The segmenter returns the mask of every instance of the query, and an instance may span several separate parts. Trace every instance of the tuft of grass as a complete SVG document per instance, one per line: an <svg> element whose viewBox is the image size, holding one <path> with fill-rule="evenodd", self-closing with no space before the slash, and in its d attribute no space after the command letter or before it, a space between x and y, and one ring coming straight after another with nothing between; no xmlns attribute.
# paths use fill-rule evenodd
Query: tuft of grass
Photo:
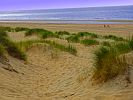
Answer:
<svg viewBox="0 0 133 100"><path fill-rule="evenodd" d="M102 47L97 51L95 52L96 60L94 74L92 78L94 78L92 79L98 83L100 83L105 82L111 79L112 79L118 75L123 74L125 73L128 67L128 64L126 63L125 56L120 57L120 53L119 53L118 49L117 49L113 47Z"/></svg>
<svg viewBox="0 0 133 100"><path fill-rule="evenodd" d="M70 35L70 33L66 31L58 31L56 32L55 33L55 34L62 35Z"/></svg>
<svg viewBox="0 0 133 100"><path fill-rule="evenodd" d="M78 36L76 35L74 35L67 38L68 43L69 42L73 42L76 43L80 42L80 40Z"/></svg>
<svg viewBox="0 0 133 100"><path fill-rule="evenodd" d="M25 34L25 36L35 35L39 35L44 39L48 37L54 37L56 35L52 32L47 30L35 28L36 29L29 29Z"/></svg>
<svg viewBox="0 0 133 100"><path fill-rule="evenodd" d="M132 38L128 41L129 43L130 48L133 50L133 35Z"/></svg>
<svg viewBox="0 0 133 100"><path fill-rule="evenodd" d="M87 46L90 45L98 45L100 43L98 41L91 39L85 39L80 41L82 42L81 43Z"/></svg>
<svg viewBox="0 0 133 100"><path fill-rule="evenodd" d="M29 28L20 27L16 27L14 30L16 31L14 32L26 31L30 30L29 29Z"/></svg>
<svg viewBox="0 0 133 100"><path fill-rule="evenodd" d="M17 45L17 44L10 40L6 34L6 32L2 32L3 35L0 36L0 45L2 45L8 53L10 55L14 57L22 60L26 60L26 54L22 51L21 51ZM1 35L1 31L0 33ZM4 34L5 34L5 35L4 36Z"/></svg>
<svg viewBox="0 0 133 100"><path fill-rule="evenodd" d="M78 54L77 53L77 51L75 47L69 44L70 45L66 46L61 44L59 44L53 41L47 41L49 40L45 41L44 42L56 48L61 50L62 51L68 52L74 55Z"/></svg>
<svg viewBox="0 0 133 100"><path fill-rule="evenodd" d="M121 37L118 37L113 35L110 35L106 36L102 36L106 39L111 39L117 41L123 41L125 40Z"/></svg>
<svg viewBox="0 0 133 100"><path fill-rule="evenodd" d="M92 79L99 83L108 81L108 80L112 79L118 75L123 74L127 71L128 65L126 61L126 59L124 55L124 54L129 52L132 51L131 41L127 42L122 42L107 46L103 46L95 52L96 61L95 64L94 74L92 78L94 78Z"/></svg>
<svg viewBox="0 0 133 100"><path fill-rule="evenodd" d="M8 36L6 32L5 31L1 31L0 29L0 37L2 38L3 37L7 37Z"/></svg>
<svg viewBox="0 0 133 100"><path fill-rule="evenodd" d="M109 46L110 48L111 44L111 43L107 41L105 41L101 43L103 44L101 45L105 46Z"/></svg>
<svg viewBox="0 0 133 100"><path fill-rule="evenodd" d="M5 51L5 50L4 46L0 44L0 57L2 57L4 55Z"/></svg>
<svg viewBox="0 0 133 100"><path fill-rule="evenodd" d="M76 35L79 37L90 36L92 38L98 38L99 36L98 35L94 33L84 32L80 32Z"/></svg>
<svg viewBox="0 0 133 100"><path fill-rule="evenodd" d="M10 27L6 27L0 26L0 31L11 32L13 29Z"/></svg>
<svg viewBox="0 0 133 100"><path fill-rule="evenodd" d="M36 44L43 43L49 44L49 45L62 51L68 52L74 55L78 54L77 53L77 51L75 47L69 44L70 45L66 46L61 44L59 44L53 41L43 40L30 40L32 41L27 41L19 42L18 44L19 48L23 51L25 51L29 49L34 45Z"/></svg>

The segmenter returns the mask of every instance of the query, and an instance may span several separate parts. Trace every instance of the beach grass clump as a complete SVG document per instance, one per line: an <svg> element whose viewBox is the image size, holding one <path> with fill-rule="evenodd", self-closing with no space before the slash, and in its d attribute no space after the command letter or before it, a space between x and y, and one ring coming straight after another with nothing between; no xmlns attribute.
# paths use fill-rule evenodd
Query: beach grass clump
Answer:
<svg viewBox="0 0 133 100"><path fill-rule="evenodd" d="M13 30L15 30L15 32L28 31L30 29L28 28L21 27L17 27Z"/></svg>
<svg viewBox="0 0 133 100"><path fill-rule="evenodd" d="M109 46L110 48L111 44L109 41L103 41L102 44L104 46Z"/></svg>
<svg viewBox="0 0 133 100"><path fill-rule="evenodd" d="M26 33L25 31L25 36L35 35L39 35L44 39L50 37L55 37L55 34L52 32L47 30L35 28L36 29L29 29Z"/></svg>
<svg viewBox="0 0 133 100"><path fill-rule="evenodd" d="M131 52L133 50L131 44L132 44L131 40L127 42L121 42L113 44L108 46L109 45L105 46L105 45L103 46L95 52L95 54L96 60L94 73L93 78L95 81L101 83L101 82L105 82L121 74L123 74L127 71L128 65L126 61L127 61L127 60L124 55L127 53Z"/></svg>
<svg viewBox="0 0 133 100"><path fill-rule="evenodd" d="M107 81L114 78L115 77L121 74L124 74L126 71L128 67L128 64L126 62L125 56L122 56L120 57L119 49L118 49L115 47L114 46L110 47L103 47L105 46L101 47L98 51L95 52L96 60L95 66L94 73L93 77L92 77L94 81L96 81L98 83L106 82Z"/></svg>
<svg viewBox="0 0 133 100"><path fill-rule="evenodd" d="M63 45L55 42L54 41L44 40L30 40L28 41L22 41L17 43L18 47L23 51L26 51L36 44L44 43L49 44L49 45L62 51L68 52L74 55L78 54L77 53L77 51L75 47L69 44L68 46Z"/></svg>
<svg viewBox="0 0 133 100"><path fill-rule="evenodd" d="M97 34L88 32L80 32L76 35L79 37L83 37L90 36L92 38L98 38L99 36Z"/></svg>
<svg viewBox="0 0 133 100"><path fill-rule="evenodd" d="M26 60L26 54L23 51L20 50L16 43L14 43L13 41L10 40L6 34L6 32L4 32L2 33L4 35L0 36L0 45L2 45L8 53L10 55L16 58L21 59L21 60ZM0 33L1 34L1 32ZM5 34L5 35L4 34Z"/></svg>
<svg viewBox="0 0 133 100"><path fill-rule="evenodd" d="M81 40L81 43L87 46L90 45L98 45L99 43L99 42L93 39L83 39L85 40Z"/></svg>
<svg viewBox="0 0 133 100"><path fill-rule="evenodd" d="M1 30L0 31L0 37L7 37L8 36L6 32Z"/></svg>
<svg viewBox="0 0 133 100"><path fill-rule="evenodd" d="M26 60L26 54L22 51L21 50L17 45L17 44L11 41L8 41L8 43L6 47L7 47L7 50L10 55L21 60Z"/></svg>
<svg viewBox="0 0 133 100"><path fill-rule="evenodd" d="M37 44L44 43L45 43L45 40L26 40L28 41L23 41L17 42L17 45L21 50L26 52L28 50L32 47Z"/></svg>
<svg viewBox="0 0 133 100"><path fill-rule="evenodd" d="M49 41L48 40L44 41L44 42L56 48L61 50L62 51L68 52L74 55L78 54L77 53L77 51L75 47L69 44L68 46L63 45L55 42L53 41Z"/></svg>
<svg viewBox="0 0 133 100"><path fill-rule="evenodd" d="M3 56L5 52L5 49L3 45L0 44L0 57L4 57Z"/></svg>
<svg viewBox="0 0 133 100"><path fill-rule="evenodd" d="M117 41L123 41L125 40L121 37L119 37L112 35L108 35L106 36L102 36L106 39L111 39Z"/></svg>
<svg viewBox="0 0 133 100"><path fill-rule="evenodd" d="M119 55L122 54L126 53L131 51L131 48L129 43L127 42L120 42L122 43L118 43L114 44L116 49L117 49Z"/></svg>
<svg viewBox="0 0 133 100"><path fill-rule="evenodd" d="M132 37L128 42L131 49L133 50L133 35Z"/></svg>
<svg viewBox="0 0 133 100"><path fill-rule="evenodd" d="M55 33L55 34L60 35L70 35L70 33L66 31L58 31L56 32Z"/></svg>
<svg viewBox="0 0 133 100"><path fill-rule="evenodd" d="M72 42L76 43L80 42L80 40L78 36L76 35L71 35L73 36L69 36L67 39L68 42Z"/></svg>
<svg viewBox="0 0 133 100"><path fill-rule="evenodd" d="M6 27L0 26L0 31L10 32L14 29L13 28L9 27Z"/></svg>

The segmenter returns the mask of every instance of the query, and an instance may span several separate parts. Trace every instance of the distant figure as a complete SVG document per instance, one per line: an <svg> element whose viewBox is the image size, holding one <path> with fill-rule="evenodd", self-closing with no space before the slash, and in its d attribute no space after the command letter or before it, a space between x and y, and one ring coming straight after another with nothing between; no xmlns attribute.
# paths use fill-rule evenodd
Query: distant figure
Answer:
<svg viewBox="0 0 133 100"><path fill-rule="evenodd" d="M109 25L105 25L104 23L104 28L107 28L105 27L110 28L110 26Z"/></svg>

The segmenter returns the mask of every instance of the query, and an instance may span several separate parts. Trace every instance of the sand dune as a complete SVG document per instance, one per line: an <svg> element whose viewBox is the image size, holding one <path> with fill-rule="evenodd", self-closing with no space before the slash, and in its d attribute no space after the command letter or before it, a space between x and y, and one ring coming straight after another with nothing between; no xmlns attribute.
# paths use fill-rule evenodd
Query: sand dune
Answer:
<svg viewBox="0 0 133 100"><path fill-rule="evenodd" d="M92 58L94 57L93 53L97 46L89 46L87 47L83 45L77 43L73 45L77 46L76 47L78 52L77 56L75 56L65 52L54 49L56 48L51 48L48 44L34 46L30 49L29 49L27 53L28 57L28 62L26 63L24 62L8 56L9 62L1 63L0 61L0 100L132 100L133 98L133 83L130 83L130 84L125 80L125 76L119 76L115 79L111 80L104 84L96 85L92 84L92 82L91 78L93 65L94 61ZM33 39L39 39L35 36L27 38L24 37L23 33L19 34L20 33L9 33L9 37L10 36L12 40L17 41ZM49 38L49 40L51 40L55 41L59 43L66 44L67 42L68 41L57 39L53 39ZM130 76L131 82L133 82L133 69L131 66L130 71ZM127 55L128 59L133 59L132 55L132 51L131 54ZM6 67L12 67L10 68L14 70L8 71L10 70L5 70Z"/></svg>

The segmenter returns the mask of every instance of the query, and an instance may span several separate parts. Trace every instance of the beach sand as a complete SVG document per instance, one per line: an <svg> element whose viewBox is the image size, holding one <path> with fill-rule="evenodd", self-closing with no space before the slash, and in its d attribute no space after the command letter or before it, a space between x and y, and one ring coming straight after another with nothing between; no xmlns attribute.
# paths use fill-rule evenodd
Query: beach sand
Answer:
<svg viewBox="0 0 133 100"><path fill-rule="evenodd" d="M26 22L28 23L24 22L0 22L0 26L4 26L17 27L21 27L36 28L41 28L46 29L52 31L68 31L73 33L82 32L80 31L88 32L92 32L97 34L106 35L112 34L113 35L125 37L128 37L133 35L133 24L107 24L111 27L104 27L104 24L56 24L44 23Z"/></svg>

